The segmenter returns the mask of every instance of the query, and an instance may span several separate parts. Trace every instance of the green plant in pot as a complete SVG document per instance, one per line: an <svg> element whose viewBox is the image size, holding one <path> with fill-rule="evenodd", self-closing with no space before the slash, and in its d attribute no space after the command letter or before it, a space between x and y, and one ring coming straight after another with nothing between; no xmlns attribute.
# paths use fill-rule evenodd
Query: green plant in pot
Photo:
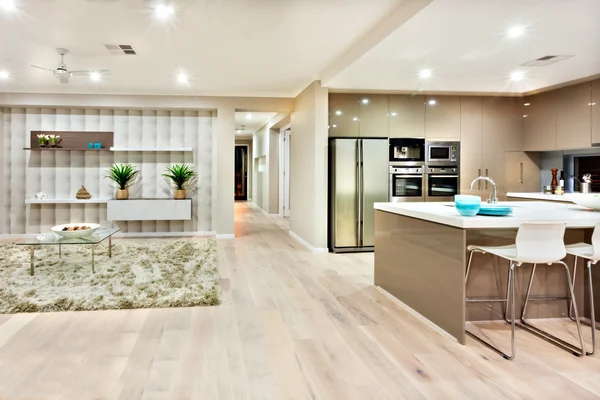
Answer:
<svg viewBox="0 0 600 400"><path fill-rule="evenodd" d="M117 187L116 196L116 200L126 200L129 196L129 187L134 183L140 172L136 166L127 163L123 164L114 163L108 170L105 177L113 181Z"/></svg>
<svg viewBox="0 0 600 400"><path fill-rule="evenodd" d="M196 176L196 172L187 164L173 164L168 167L162 177L168 178L172 182L175 187L174 194L175 199L186 199L186 187L189 186Z"/></svg>

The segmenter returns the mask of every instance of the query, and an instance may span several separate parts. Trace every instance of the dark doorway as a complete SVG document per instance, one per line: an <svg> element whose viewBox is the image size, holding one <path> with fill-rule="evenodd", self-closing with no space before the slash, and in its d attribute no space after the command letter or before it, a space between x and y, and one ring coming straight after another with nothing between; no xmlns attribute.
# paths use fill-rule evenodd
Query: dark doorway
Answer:
<svg viewBox="0 0 600 400"><path fill-rule="evenodd" d="M242 145L235 145L235 151L234 155L235 163L234 172L235 176L234 185L234 196L235 200L247 200L247 196L248 162L248 146Z"/></svg>

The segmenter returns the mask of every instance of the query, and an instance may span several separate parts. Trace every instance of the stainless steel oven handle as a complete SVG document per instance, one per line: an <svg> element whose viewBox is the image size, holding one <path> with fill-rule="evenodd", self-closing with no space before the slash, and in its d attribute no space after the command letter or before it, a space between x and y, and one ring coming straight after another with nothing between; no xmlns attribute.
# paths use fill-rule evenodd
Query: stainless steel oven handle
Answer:
<svg viewBox="0 0 600 400"><path fill-rule="evenodd" d="M522 162L520 164L520 178L519 183L522 184L524 183L524 166Z"/></svg>
<svg viewBox="0 0 600 400"><path fill-rule="evenodd" d="M485 190L489 189L488 188L488 182L486 179L485 184ZM488 170L486 167L485 172L485 176L488 177Z"/></svg>
<svg viewBox="0 0 600 400"><path fill-rule="evenodd" d="M478 190L482 189L481 188L481 180L478 180ZM478 177L481 177L481 169L478 169Z"/></svg>
<svg viewBox="0 0 600 400"><path fill-rule="evenodd" d="M425 176L422 174L406 175L390 174L395 178L417 178Z"/></svg>
<svg viewBox="0 0 600 400"><path fill-rule="evenodd" d="M460 176L458 175L429 175L430 178L457 178Z"/></svg>

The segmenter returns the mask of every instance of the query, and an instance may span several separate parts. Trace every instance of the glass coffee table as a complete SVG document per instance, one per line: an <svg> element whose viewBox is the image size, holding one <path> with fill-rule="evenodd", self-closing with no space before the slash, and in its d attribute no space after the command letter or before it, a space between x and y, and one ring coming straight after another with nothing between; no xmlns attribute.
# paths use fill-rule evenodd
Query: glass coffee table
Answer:
<svg viewBox="0 0 600 400"><path fill-rule="evenodd" d="M35 251L38 246L58 246L59 259L62 254L62 245L91 245L91 250L92 272L95 273L94 266L94 255L95 246L108 238L108 253L109 257L112 257L112 236L121 230L117 228L112 228L110 229L99 229L93 234L89 236L78 238L64 238L53 232L40 235L35 238L30 238L16 244L30 247L30 275L34 275L35 269Z"/></svg>

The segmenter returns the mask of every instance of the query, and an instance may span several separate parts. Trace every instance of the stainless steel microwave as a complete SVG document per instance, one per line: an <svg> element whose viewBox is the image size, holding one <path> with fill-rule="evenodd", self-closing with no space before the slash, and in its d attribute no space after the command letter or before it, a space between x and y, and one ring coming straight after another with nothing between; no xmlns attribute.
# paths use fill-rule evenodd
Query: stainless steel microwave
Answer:
<svg viewBox="0 0 600 400"><path fill-rule="evenodd" d="M426 159L425 161L426 165L458 166L460 161L460 142L426 142Z"/></svg>

